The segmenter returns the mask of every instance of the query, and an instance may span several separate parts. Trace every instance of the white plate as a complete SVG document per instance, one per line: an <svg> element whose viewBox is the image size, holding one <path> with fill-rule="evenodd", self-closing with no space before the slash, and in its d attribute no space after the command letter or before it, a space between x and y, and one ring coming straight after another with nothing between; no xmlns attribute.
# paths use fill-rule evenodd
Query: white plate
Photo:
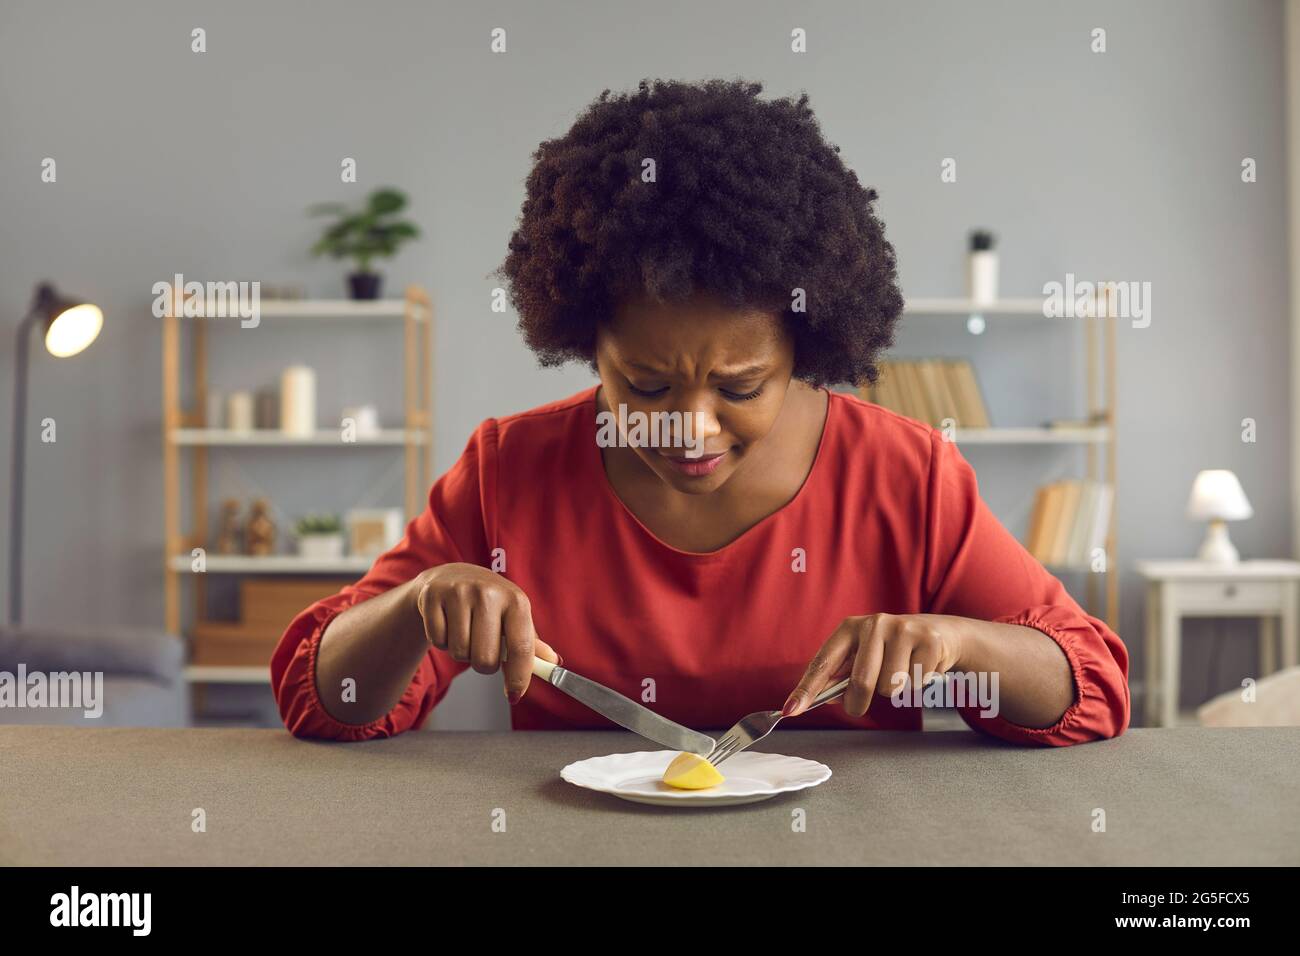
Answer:
<svg viewBox="0 0 1300 956"><path fill-rule="evenodd" d="M683 790L667 786L662 781L663 772L679 752L663 750L652 752L621 753L578 761L563 768L561 777L574 785L612 794L632 802L670 806L725 806L757 802L782 793L813 787L830 778L831 770L823 764L806 759L762 752L744 751L724 761L720 769L725 779L721 785L703 790Z"/></svg>

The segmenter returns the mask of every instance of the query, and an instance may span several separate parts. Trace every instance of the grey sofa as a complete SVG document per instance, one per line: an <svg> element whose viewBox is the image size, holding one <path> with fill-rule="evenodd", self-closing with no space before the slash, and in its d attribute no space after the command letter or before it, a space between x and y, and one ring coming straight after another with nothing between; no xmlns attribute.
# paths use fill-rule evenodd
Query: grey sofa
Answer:
<svg viewBox="0 0 1300 956"><path fill-rule="evenodd" d="M121 726L181 727L190 725L188 689L183 677L184 649L180 640L164 632L144 629L104 629L86 633L40 627L0 628L0 680L7 680L16 688L20 664L27 673L102 672L102 716L88 718L82 708L30 707L6 706L0 698L0 723L84 725L88 727Z"/></svg>

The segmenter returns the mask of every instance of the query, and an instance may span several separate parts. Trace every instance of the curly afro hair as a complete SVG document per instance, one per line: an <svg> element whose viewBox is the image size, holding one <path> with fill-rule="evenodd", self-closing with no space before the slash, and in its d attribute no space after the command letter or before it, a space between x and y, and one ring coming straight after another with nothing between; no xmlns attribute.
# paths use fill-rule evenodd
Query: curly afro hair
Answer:
<svg viewBox="0 0 1300 956"><path fill-rule="evenodd" d="M643 79L635 93L612 95L607 88L563 137L542 142L536 151L520 219L503 265L492 274L506 283L526 341L544 366L576 359L594 363L596 329L627 299L648 296L662 303L682 303L697 293L712 295L731 308L759 308L782 316L795 341L794 376L815 385L874 383L877 356L891 345L903 302L898 286L895 253L871 207L876 197L839 158L839 147L825 142L805 92L797 99L759 100L762 83L713 79L697 84ZM803 308L797 309L796 289L804 290ZM642 175L653 158L653 178Z"/></svg>

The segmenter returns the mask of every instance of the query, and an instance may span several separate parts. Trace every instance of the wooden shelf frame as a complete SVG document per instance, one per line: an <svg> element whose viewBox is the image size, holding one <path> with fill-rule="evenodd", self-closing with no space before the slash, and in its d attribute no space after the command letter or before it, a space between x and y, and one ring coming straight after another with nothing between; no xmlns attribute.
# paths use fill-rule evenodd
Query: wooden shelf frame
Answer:
<svg viewBox="0 0 1300 956"><path fill-rule="evenodd" d="M1085 475L1089 480L1106 482L1114 491L1105 541L1106 572L1086 574L1086 602L1090 613L1097 615L1099 610L1110 628L1119 633L1119 572L1117 522L1118 505L1116 419L1116 320L1113 284L1102 283L1091 315L1072 318L1053 318L1044 315L1042 298L1005 299L985 304L968 299L907 299L903 314L952 319L976 315L1058 323L1075 322L1082 324L1085 353L1085 401L1090 421L1097 424L1075 428L1020 428L956 429L956 444L1040 444L1044 445L1079 444L1085 447ZM1085 570L1074 568L1057 568L1062 571Z"/></svg>
<svg viewBox="0 0 1300 956"><path fill-rule="evenodd" d="M359 445L402 448L404 457L404 507L408 521L418 515L432 481L433 422L432 397L433 302L423 286L409 285L401 299L369 301L335 300L270 300L259 304L260 317L298 322L399 320L403 338L402 398L404 409L403 427L345 443L335 431L323 430L305 439L265 431L246 434L207 429L208 371L208 329L238 327L238 319L184 316L180 289L172 289L171 306L162 319L162 424L164 487L164 612L167 631L187 639L182 619L182 580L193 578L193 621L207 619L206 574L193 574L189 555L195 547L209 548L208 495L209 449L214 447L273 448L277 454L294 447L347 449ZM262 558L208 554L206 572L238 574L282 573L325 574L343 572L364 573L371 560L351 557L332 562L307 562L288 554ZM180 398L185 358L182 338L187 329L191 340L188 359L192 371L194 407L185 409ZM191 455L188 531L182 522L185 505L181 484L181 453ZM213 668L191 668L195 675Z"/></svg>

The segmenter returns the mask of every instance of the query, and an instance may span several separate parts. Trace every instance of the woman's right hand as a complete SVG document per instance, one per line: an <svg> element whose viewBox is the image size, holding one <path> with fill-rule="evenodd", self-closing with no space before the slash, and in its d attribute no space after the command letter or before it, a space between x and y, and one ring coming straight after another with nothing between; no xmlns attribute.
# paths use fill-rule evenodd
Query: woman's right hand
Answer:
<svg viewBox="0 0 1300 956"><path fill-rule="evenodd" d="M512 705L517 703L529 687L535 655L553 663L563 663L555 651L538 637L533 624L529 599L518 586L496 573L475 564L452 563L428 569L417 576L416 605L423 622L426 637L433 646L445 650L454 660L471 663L476 672L488 674L504 667L505 694Z"/></svg>

